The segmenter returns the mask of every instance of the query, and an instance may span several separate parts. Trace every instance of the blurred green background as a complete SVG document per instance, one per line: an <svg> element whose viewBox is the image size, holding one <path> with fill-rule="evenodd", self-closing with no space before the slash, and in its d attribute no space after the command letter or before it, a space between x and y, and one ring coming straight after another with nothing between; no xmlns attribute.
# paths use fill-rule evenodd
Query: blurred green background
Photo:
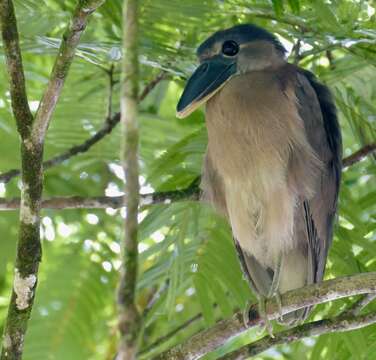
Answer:
<svg viewBox="0 0 376 360"><path fill-rule="evenodd" d="M141 87L145 86L163 69L167 75L141 104L139 117L141 133L140 154L142 193L186 188L199 174L207 140L203 112L199 110L183 121L175 118L175 107L185 81L195 66L194 48L212 32L239 23L255 23L277 34L290 53L296 43L301 42L299 65L312 71L332 89L338 108L344 143L344 157L349 155L364 145L375 142L376 106L376 24L374 1L242 0L142 0L140 14L141 36L140 41ZM187 201L150 207L140 214L140 273L138 287L138 306L143 309L154 292L160 290L161 296L147 314L141 347L141 359L147 359L244 307L251 294L241 274L228 226L205 205ZM53 360L114 359L117 344L115 292L118 276L123 211L107 209L103 210L44 210L42 219L43 253L38 290L26 341L24 360ZM93 16L83 38L48 133L45 155L46 159L86 140L104 123L109 108L110 68L114 69L112 110L119 111L119 76L121 53L121 0L108 0ZM327 266L326 278L376 270L376 164L372 156L344 171L340 199L339 219ZM22 47L30 106L35 111L47 81L62 34L76 1L48 0L19 0L15 2ZM45 172L45 196L71 196L119 195L123 186L123 176L118 158L120 133L120 126L89 150ZM376 325L344 334L326 335L275 348L258 357L264 359L373 359L376 352ZM3 53L0 47L0 172L19 167L19 140L12 115ZM18 212L0 212L0 328L4 323L11 287L17 230ZM352 302L348 299L316 307L310 319L334 316ZM213 359L224 351L259 337L253 329L208 357ZM0 197L19 197L19 179L15 178L7 184L0 184ZM291 61L296 60L295 51L291 55Z"/></svg>

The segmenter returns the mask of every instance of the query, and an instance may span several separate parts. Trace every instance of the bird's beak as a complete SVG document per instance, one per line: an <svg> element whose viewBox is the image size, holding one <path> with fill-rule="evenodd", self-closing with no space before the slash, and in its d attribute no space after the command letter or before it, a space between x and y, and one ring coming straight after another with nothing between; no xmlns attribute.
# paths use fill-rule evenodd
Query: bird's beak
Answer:
<svg viewBox="0 0 376 360"><path fill-rule="evenodd" d="M231 59L225 59L221 57L215 57L202 63L195 71L189 79L182 95L178 103L176 115L178 118L182 118L186 117L199 107L199 106L207 101L226 84L226 82L236 73L236 63Z"/></svg>

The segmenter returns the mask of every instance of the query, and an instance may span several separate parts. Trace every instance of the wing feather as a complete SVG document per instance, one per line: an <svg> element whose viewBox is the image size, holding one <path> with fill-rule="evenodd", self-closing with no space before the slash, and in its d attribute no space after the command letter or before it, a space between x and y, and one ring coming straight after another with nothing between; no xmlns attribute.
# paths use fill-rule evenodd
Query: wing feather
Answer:
<svg viewBox="0 0 376 360"><path fill-rule="evenodd" d="M309 143L324 165L320 175L321 177L314 195L311 199L304 199L304 215L306 223L310 252L313 258L312 263L315 282L321 281L323 277L328 251L332 241L333 229L337 204L342 165L341 161L342 155L342 144L340 130L336 113L336 109L329 89L318 82L314 75L308 71L299 69L297 75L296 94L299 105L299 114L303 121Z"/></svg>

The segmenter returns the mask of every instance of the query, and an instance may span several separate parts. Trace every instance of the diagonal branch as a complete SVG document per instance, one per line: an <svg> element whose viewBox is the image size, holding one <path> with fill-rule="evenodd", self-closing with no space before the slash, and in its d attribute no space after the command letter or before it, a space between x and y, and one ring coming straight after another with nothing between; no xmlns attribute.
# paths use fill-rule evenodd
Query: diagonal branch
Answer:
<svg viewBox="0 0 376 360"><path fill-rule="evenodd" d="M106 0L79 0L68 28L65 32L56 58L48 84L43 96L36 114L32 132L32 139L35 144L42 144L54 110L61 92L69 70L74 58L75 52L83 32L86 28L89 16Z"/></svg>
<svg viewBox="0 0 376 360"><path fill-rule="evenodd" d="M13 3L9 0L0 0L0 19L3 44L7 68L10 78L10 93L12 102L11 103L16 122L18 131L23 138L30 132L33 119L33 117L28 104L23 67L16 20Z"/></svg>
<svg viewBox="0 0 376 360"><path fill-rule="evenodd" d="M44 170L60 164L66 160L79 154L87 152L90 148L96 144L109 134L110 134L120 121L120 112L118 112L106 118L101 128L92 136L79 145L75 145L66 151L43 162L43 168ZM161 70L145 87L139 97L139 102L142 102L155 87L159 82L166 78L166 72ZM12 178L20 175L21 171L18 169L13 169L0 174L0 182L7 184Z"/></svg>
<svg viewBox="0 0 376 360"><path fill-rule="evenodd" d="M155 340L155 341L143 349L142 350L139 355L143 355L146 354L151 351L156 349L161 345L165 343L169 340L176 336L179 332L185 329L194 323L196 323L203 319L203 313L199 313L194 316L190 318L177 327L173 329L169 332Z"/></svg>
<svg viewBox="0 0 376 360"><path fill-rule="evenodd" d="M370 144L366 145L354 153L347 157L343 159L342 164L343 168L346 168L353 165L358 162L365 158L367 156L373 154L376 150L376 143L372 143L374 144Z"/></svg>
<svg viewBox="0 0 376 360"><path fill-rule="evenodd" d="M363 296L356 302L354 303L348 311L350 313L353 315L359 315L362 310L372 302L376 299L376 293L371 293Z"/></svg>
<svg viewBox="0 0 376 360"><path fill-rule="evenodd" d="M115 126L119 123L120 119L120 113L116 113L111 117L106 119L106 120L102 127L92 136L79 145L72 146L71 148L64 152L43 162L43 169L45 170L61 163L78 154L86 152L93 146L101 140L107 135L111 133ZM7 184L13 177L20 176L21 170L17 169L13 169L1 174L0 175L0 182Z"/></svg>
<svg viewBox="0 0 376 360"><path fill-rule="evenodd" d="M346 297L362 294L376 293L376 272L370 272L351 276L328 280L320 284L315 284L287 292L281 296L282 304L281 313L285 314L305 307L327 302ZM229 339L240 334L252 327L259 326L262 322L257 310L257 304L253 304L249 310L249 321L247 326L244 324L243 313L237 312L232 318L221 321L212 327L195 335L183 343L157 356L156 359L161 360L193 360L198 359L205 354L212 351L221 346ZM274 297L266 302L266 310L269 319L275 319L279 317L280 313L278 307L278 303Z"/></svg>
<svg viewBox="0 0 376 360"><path fill-rule="evenodd" d="M370 325L376 323L376 313L375 312L361 316L356 316L345 313L334 318L321 320L308 323L274 334L274 338L267 336L259 340L230 353L220 358L222 360L243 360L247 359L251 356L257 355L268 349L277 345L285 344L299 340L306 337L319 335L336 332L345 332L365 327Z"/></svg>

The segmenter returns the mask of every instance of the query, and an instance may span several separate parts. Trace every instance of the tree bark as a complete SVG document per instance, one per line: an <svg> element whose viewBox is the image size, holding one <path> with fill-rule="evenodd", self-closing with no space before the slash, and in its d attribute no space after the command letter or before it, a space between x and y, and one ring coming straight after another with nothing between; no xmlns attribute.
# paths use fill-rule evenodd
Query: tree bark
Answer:
<svg viewBox="0 0 376 360"><path fill-rule="evenodd" d="M125 192L124 203L126 210L126 216L124 226L124 238L122 244L122 259L121 276L118 291L119 327L121 337L117 360L135 360L137 351L138 339L141 328L141 317L136 306L136 288L138 268L138 223L139 189L138 145L139 139L137 114L138 110L138 73L139 69L138 56L138 0L125 0L123 7L123 46L124 52L122 70L121 106L122 144L121 155L125 177Z"/></svg>
<svg viewBox="0 0 376 360"><path fill-rule="evenodd" d="M21 161L22 187L21 191L19 232L16 255L13 288L4 330L4 338L0 360L17 360L22 358L25 335L34 300L38 277L38 270L42 252L40 238L40 216L43 182L43 151L45 134L73 58L75 50L88 17L103 1L79 0L70 26L64 35L48 85L34 120L28 105L16 19L12 0L0 0L0 14L2 35L8 72L10 76L11 99L13 112L21 139Z"/></svg>
<svg viewBox="0 0 376 360"><path fill-rule="evenodd" d="M266 312L270 320L276 319L281 315L309 306L311 306L346 297L362 294L376 293L376 272L371 272L324 281L322 284L315 284L287 292L281 296L282 306L280 314L278 303L274 297L266 302ZM250 307L248 313L250 318L247 325L244 321L244 314L240 312L235 313L233 317L219 322L214 326L195 335L183 343L178 345L173 348L166 351L155 358L157 360L195 360L223 345L229 339L242 333L252 327L260 325L263 321L257 310L257 303Z"/></svg>

